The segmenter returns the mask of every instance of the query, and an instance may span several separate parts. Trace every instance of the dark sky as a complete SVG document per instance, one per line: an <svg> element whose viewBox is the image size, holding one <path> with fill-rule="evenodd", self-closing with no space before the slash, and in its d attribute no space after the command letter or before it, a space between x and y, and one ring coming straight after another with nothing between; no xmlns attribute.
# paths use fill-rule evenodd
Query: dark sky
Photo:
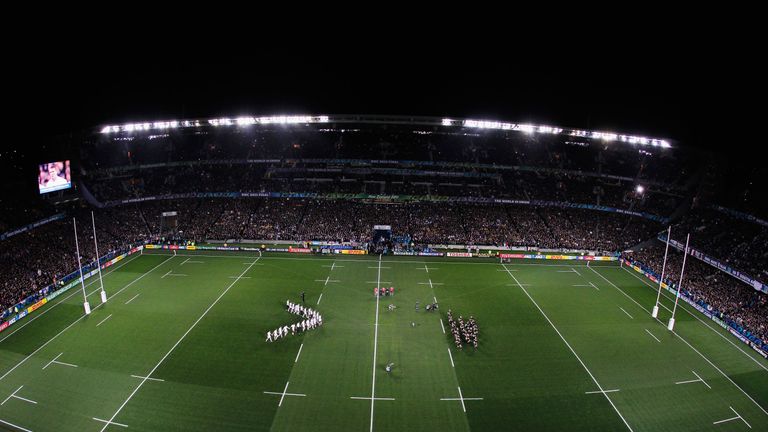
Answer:
<svg viewBox="0 0 768 432"><path fill-rule="evenodd" d="M6 149L12 147L35 153L53 136L93 126L130 121L245 114L326 113L404 114L485 118L568 126L668 138L682 145L715 148L734 132L729 122L741 119L733 107L740 106L750 84L748 79L735 80L733 75L714 77L671 69L608 65L592 62L560 62L537 65L532 61L491 58L375 58L364 61L338 56L314 57L257 55L229 61L212 58L180 63L167 58L157 62L143 59L139 54L96 59L62 60L55 69L33 63L16 71L6 94L21 128ZM34 131L31 145L28 131Z"/></svg>

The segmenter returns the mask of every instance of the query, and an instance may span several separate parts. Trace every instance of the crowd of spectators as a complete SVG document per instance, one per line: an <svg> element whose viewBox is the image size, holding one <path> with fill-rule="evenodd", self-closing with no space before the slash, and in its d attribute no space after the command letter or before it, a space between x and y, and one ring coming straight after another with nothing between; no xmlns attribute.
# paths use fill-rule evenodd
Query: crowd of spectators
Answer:
<svg viewBox="0 0 768 432"><path fill-rule="evenodd" d="M413 169L412 164L404 162L385 167L360 167L350 162L339 165L327 160L298 164L293 162L279 161L261 164L214 164L168 165L124 171L119 174L106 172L89 176L85 183L99 201L107 202L121 199L187 193L269 192L367 194L390 195L419 195L554 201L604 206L643 212L664 216L671 214L682 203L681 194L660 186L646 184L643 193L636 193L634 180L622 180L559 170L513 170L459 166L451 167Z"/></svg>
<svg viewBox="0 0 768 432"><path fill-rule="evenodd" d="M77 269L77 260L72 219L68 217L62 220L49 223L35 229L11 237L3 241L0 250L0 266L3 270L3 277L0 281L0 312L39 290L60 280L68 274ZM147 232L142 223L140 214L136 208L123 208L112 210L99 210L96 214L96 234L98 238L100 255L107 255L125 247L140 243L147 238ZM90 211L76 212L78 237L82 265L94 262L96 258Z"/></svg>
<svg viewBox="0 0 768 432"><path fill-rule="evenodd" d="M686 261L685 273L682 288L695 302L708 304L710 311L722 318L729 318L765 342L768 341L768 295L756 290L733 277L697 259L689 257ZM657 242L626 256L632 260L640 262L657 274L661 274L665 248L663 242ZM680 275L683 257L683 253L670 246L664 279L677 283Z"/></svg>
<svg viewBox="0 0 768 432"><path fill-rule="evenodd" d="M672 238L684 243L686 234L691 233L690 246L722 262L727 265L764 282L768 282L768 227L752 221L743 220L713 209L701 208L695 208L672 228Z"/></svg>
<svg viewBox="0 0 768 432"><path fill-rule="evenodd" d="M363 243L371 241L373 225L391 225L395 236L407 238L416 245L454 244L586 249L609 251L623 250L654 235L661 228L657 223L641 218L598 211L529 206L464 204L457 202L374 203L351 200L244 198L238 199L217 198L149 201L96 210L97 234L102 255L130 244L170 237L199 242L209 240L282 240L303 241L320 240ZM32 293L60 279L77 268L71 218L67 217L6 239L0 251L0 266L6 270L2 285L0 307L4 309ZM81 254L84 264L95 260L89 210L76 210Z"/></svg>
<svg viewBox="0 0 768 432"><path fill-rule="evenodd" d="M373 225L391 225L395 236L407 236L416 244L452 244L514 246L536 246L544 248L561 248L612 251L623 250L651 237L662 228L658 223L642 218L600 211L519 205L491 205L442 202L375 203L349 200L252 198L220 199L160 201L142 205L153 234L161 234L161 212L174 210L179 214L177 230L183 232L190 240L288 240L301 241L322 240L344 242L366 242L370 240Z"/></svg>

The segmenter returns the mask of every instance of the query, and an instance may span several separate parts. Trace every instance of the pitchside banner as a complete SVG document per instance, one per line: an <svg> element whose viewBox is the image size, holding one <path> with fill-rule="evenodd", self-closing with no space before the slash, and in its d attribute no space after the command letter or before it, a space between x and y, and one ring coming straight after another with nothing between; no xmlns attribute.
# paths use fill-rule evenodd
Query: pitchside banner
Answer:
<svg viewBox="0 0 768 432"><path fill-rule="evenodd" d="M599 256L583 255L585 256L577 255L552 255L530 254L499 254L499 258L512 259L533 259L556 260L574 260L597 261L617 261L619 257L613 256Z"/></svg>
<svg viewBox="0 0 768 432"><path fill-rule="evenodd" d="M38 221L15 230L0 234L0 240L4 240L13 236L33 229L48 223L51 222L64 219L66 214L60 213L45 219Z"/></svg>
<svg viewBox="0 0 768 432"><path fill-rule="evenodd" d="M768 286L744 273L732 268L709 256L693 248L689 248L689 254L694 257L736 278L758 290L768 294ZM677 249L681 251L685 251L685 245L671 238L670 244ZM666 243L666 235L660 234L657 239Z"/></svg>
<svg viewBox="0 0 768 432"><path fill-rule="evenodd" d="M301 248L289 247L288 252L291 253L311 253L311 249L307 248Z"/></svg>
<svg viewBox="0 0 768 432"><path fill-rule="evenodd" d="M367 250L351 249L342 249L340 250L335 250L334 252L342 254L358 255L362 255L367 254Z"/></svg>
<svg viewBox="0 0 768 432"><path fill-rule="evenodd" d="M48 302L47 298L43 298L43 299L39 301L33 305L28 308L27 307L27 312L30 313L31 313Z"/></svg>

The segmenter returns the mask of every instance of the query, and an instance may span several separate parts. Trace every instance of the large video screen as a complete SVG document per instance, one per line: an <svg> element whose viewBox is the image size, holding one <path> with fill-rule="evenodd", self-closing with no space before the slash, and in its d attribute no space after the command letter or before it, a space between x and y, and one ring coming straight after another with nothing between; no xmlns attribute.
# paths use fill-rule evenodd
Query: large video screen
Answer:
<svg viewBox="0 0 768 432"><path fill-rule="evenodd" d="M65 161L52 162L39 165L38 185L40 194L71 188L70 160Z"/></svg>

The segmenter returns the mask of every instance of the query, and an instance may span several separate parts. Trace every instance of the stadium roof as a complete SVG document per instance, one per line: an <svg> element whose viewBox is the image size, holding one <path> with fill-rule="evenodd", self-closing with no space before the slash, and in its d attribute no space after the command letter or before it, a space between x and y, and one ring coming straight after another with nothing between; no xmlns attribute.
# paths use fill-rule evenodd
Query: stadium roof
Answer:
<svg viewBox="0 0 768 432"><path fill-rule="evenodd" d="M149 121L102 126L99 130L101 134L132 133L146 131L160 131L183 128L218 127L249 127L263 125L288 125L334 123L381 124L430 126L437 127L483 129L511 131L529 134L563 135L609 142L617 141L632 144L667 148L672 147L667 139L621 134L614 132L567 128L555 126L524 123L503 122L494 120L462 119L448 118L401 116L350 115L279 115L257 117L251 116L223 117L200 119Z"/></svg>

